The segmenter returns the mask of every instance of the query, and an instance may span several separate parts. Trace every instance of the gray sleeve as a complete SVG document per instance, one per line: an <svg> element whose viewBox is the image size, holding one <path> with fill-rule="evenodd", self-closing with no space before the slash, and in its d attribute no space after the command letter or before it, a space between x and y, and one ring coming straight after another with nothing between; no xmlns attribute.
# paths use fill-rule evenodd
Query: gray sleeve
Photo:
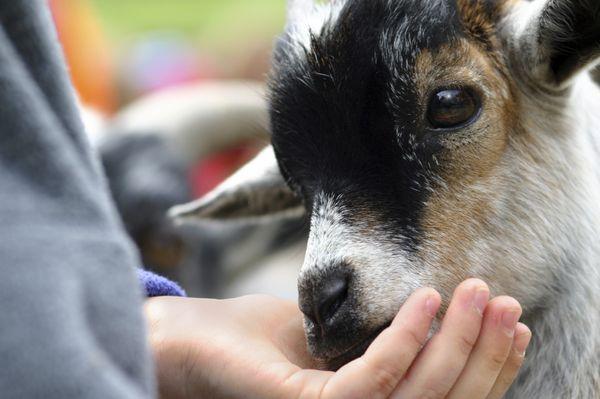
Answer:
<svg viewBox="0 0 600 399"><path fill-rule="evenodd" d="M147 398L155 396L153 374L141 311L142 297L134 270L139 261L136 253L125 235L108 196L105 182L85 140L50 16L43 0L12 0L0 2L0 342L0 398Z"/></svg>

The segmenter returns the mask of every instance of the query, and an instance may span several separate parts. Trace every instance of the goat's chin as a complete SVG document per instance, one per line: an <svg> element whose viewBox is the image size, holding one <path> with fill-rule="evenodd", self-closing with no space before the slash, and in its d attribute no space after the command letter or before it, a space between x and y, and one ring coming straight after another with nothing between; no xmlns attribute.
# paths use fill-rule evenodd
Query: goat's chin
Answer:
<svg viewBox="0 0 600 399"><path fill-rule="evenodd" d="M321 358L317 357L316 360L318 368L323 370L336 371L353 360L363 355L368 348L378 335L392 323L389 322L375 330L365 338L362 339L353 344L349 347L344 349L339 355L327 358Z"/></svg>

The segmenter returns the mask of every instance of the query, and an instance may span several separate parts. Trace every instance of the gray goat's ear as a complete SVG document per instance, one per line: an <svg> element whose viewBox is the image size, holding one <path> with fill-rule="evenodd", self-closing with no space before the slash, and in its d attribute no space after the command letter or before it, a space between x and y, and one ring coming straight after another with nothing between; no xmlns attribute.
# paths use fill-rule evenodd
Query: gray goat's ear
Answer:
<svg viewBox="0 0 600 399"><path fill-rule="evenodd" d="M214 220L224 220L247 219L270 217L301 217L304 213L304 208L297 196L289 189L280 172L273 149L270 145L260 153L252 160L211 192L199 200L172 208L169 212L169 216L177 221L182 222L195 219Z"/></svg>
<svg viewBox="0 0 600 399"><path fill-rule="evenodd" d="M551 84L562 85L568 82L576 74L592 67L600 61L600 0L536 0L532 2L520 2L511 12L513 24L510 29L517 32L516 50L512 58L521 58L520 62L526 62L523 66L534 72L536 78L542 79Z"/></svg>

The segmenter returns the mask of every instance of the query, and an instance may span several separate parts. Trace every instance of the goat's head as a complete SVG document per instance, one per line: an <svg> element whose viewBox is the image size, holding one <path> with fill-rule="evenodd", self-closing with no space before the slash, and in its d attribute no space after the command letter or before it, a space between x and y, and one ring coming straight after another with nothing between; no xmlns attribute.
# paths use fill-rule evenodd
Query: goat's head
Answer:
<svg viewBox="0 0 600 399"><path fill-rule="evenodd" d="M566 127L567 100L574 78L593 65L600 54L600 6L597 0L558 0L529 2L514 0L335 0L324 5L298 0L291 3L289 23L275 50L270 96L273 145L207 198L175 210L180 217L231 218L308 212L311 222L307 253L299 279L299 296L311 352L333 369L361 353L375 334L388 325L407 295L419 286L434 286L448 299L452 289L466 277L477 276L487 280L494 292L515 295L529 312L542 304L553 283L554 266L569 256L565 225L573 206L566 171L571 163Z"/></svg>

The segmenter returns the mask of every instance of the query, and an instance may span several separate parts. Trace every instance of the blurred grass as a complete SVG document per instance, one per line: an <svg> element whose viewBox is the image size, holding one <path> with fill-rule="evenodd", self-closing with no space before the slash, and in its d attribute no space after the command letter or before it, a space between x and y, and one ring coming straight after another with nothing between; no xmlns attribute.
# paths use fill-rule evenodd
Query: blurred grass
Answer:
<svg viewBox="0 0 600 399"><path fill-rule="evenodd" d="M92 4L98 12L110 37L117 42L122 42L146 32L166 30L180 32L197 42L215 47L228 47L248 38L265 39L273 37L282 30L285 17L285 0L117 0L92 0Z"/></svg>

